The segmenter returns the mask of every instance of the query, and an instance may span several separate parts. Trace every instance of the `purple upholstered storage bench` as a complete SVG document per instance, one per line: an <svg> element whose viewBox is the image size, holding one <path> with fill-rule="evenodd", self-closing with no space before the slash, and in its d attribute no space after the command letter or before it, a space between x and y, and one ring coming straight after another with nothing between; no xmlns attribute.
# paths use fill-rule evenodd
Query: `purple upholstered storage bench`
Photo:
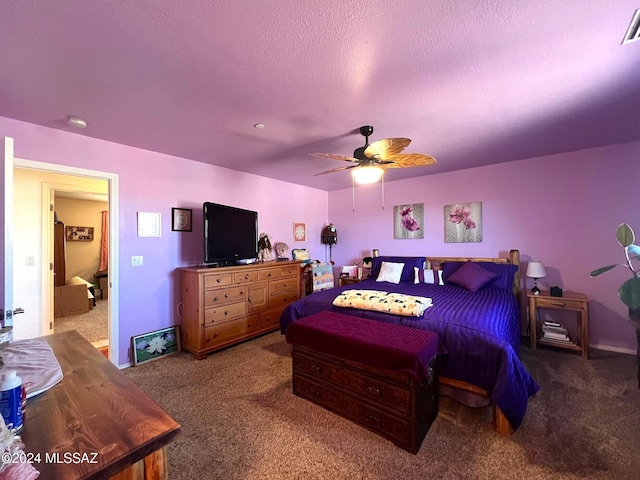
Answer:
<svg viewBox="0 0 640 480"><path fill-rule="evenodd" d="M330 312L322 312L293 322L285 331L286 341L292 345L292 377L293 393L346 418L390 440L400 447L414 454L418 452L427 432L438 413L438 390L436 369L437 335L431 332Z"/></svg>

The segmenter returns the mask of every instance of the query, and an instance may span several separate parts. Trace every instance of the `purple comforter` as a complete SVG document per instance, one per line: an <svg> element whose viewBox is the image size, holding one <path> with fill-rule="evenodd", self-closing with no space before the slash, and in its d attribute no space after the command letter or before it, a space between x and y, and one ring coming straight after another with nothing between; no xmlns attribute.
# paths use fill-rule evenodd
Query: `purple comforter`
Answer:
<svg viewBox="0 0 640 480"><path fill-rule="evenodd" d="M284 335L288 326L296 320L324 311L333 311L349 315L427 330L438 334L441 345L448 353L438 356L439 373L444 376L469 383L485 389L493 402L498 405L515 430L519 427L526 412L528 399L538 391L539 387L522 364L518 356L520 341L520 313L519 306L512 293L498 287L485 287L474 293L452 284L438 285L403 282L398 285L369 279L357 284L314 293L287 306L280 318L281 331ZM332 306L332 302L338 293L350 289L363 289L380 290L429 297L433 299L433 306L427 309L423 317L406 317L377 312Z"/></svg>

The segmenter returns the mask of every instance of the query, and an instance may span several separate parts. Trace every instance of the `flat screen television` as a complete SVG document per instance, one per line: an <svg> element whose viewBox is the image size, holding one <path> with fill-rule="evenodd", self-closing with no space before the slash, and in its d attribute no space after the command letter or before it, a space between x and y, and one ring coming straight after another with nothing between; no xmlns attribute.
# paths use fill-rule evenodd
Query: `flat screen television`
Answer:
<svg viewBox="0 0 640 480"><path fill-rule="evenodd" d="M209 202L204 202L203 207L204 231L204 265L209 266L219 266L250 263L257 258L258 250L258 212Z"/></svg>

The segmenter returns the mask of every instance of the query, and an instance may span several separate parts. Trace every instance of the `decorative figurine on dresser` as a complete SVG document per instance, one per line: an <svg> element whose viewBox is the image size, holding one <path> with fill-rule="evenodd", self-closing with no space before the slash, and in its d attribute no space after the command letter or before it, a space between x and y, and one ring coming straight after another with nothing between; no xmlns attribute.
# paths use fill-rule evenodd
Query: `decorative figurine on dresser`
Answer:
<svg viewBox="0 0 640 480"><path fill-rule="evenodd" d="M260 233L258 243L258 259L263 262L272 261L273 259L272 247L270 235L266 233Z"/></svg>
<svg viewBox="0 0 640 480"><path fill-rule="evenodd" d="M278 242L275 246L276 258L278 261L289 260L288 255L289 250L289 246L286 243L282 242Z"/></svg>

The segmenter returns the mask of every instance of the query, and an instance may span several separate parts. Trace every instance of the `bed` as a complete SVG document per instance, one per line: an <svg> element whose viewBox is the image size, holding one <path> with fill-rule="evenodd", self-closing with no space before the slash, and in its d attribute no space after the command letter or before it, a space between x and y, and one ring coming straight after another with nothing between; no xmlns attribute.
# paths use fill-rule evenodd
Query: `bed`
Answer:
<svg viewBox="0 0 640 480"><path fill-rule="evenodd" d="M520 337L520 290L519 251L511 250L508 258L425 257L374 257L370 278L355 284L334 288L309 295L287 306L280 318L281 333L285 333L288 326L297 320L324 311L334 311L352 316L419 328L437 333L439 338L438 364L441 393L451 396L462 403L474 407L492 404L494 408L494 422L497 432L508 435L520 426L526 412L528 399L538 391L539 387L519 359ZM355 289L362 291L374 290L428 298L433 301L422 316L408 316L334 305L334 301L343 291ZM393 276L384 275L390 263L395 269ZM392 281L377 281L381 277Z"/></svg>

